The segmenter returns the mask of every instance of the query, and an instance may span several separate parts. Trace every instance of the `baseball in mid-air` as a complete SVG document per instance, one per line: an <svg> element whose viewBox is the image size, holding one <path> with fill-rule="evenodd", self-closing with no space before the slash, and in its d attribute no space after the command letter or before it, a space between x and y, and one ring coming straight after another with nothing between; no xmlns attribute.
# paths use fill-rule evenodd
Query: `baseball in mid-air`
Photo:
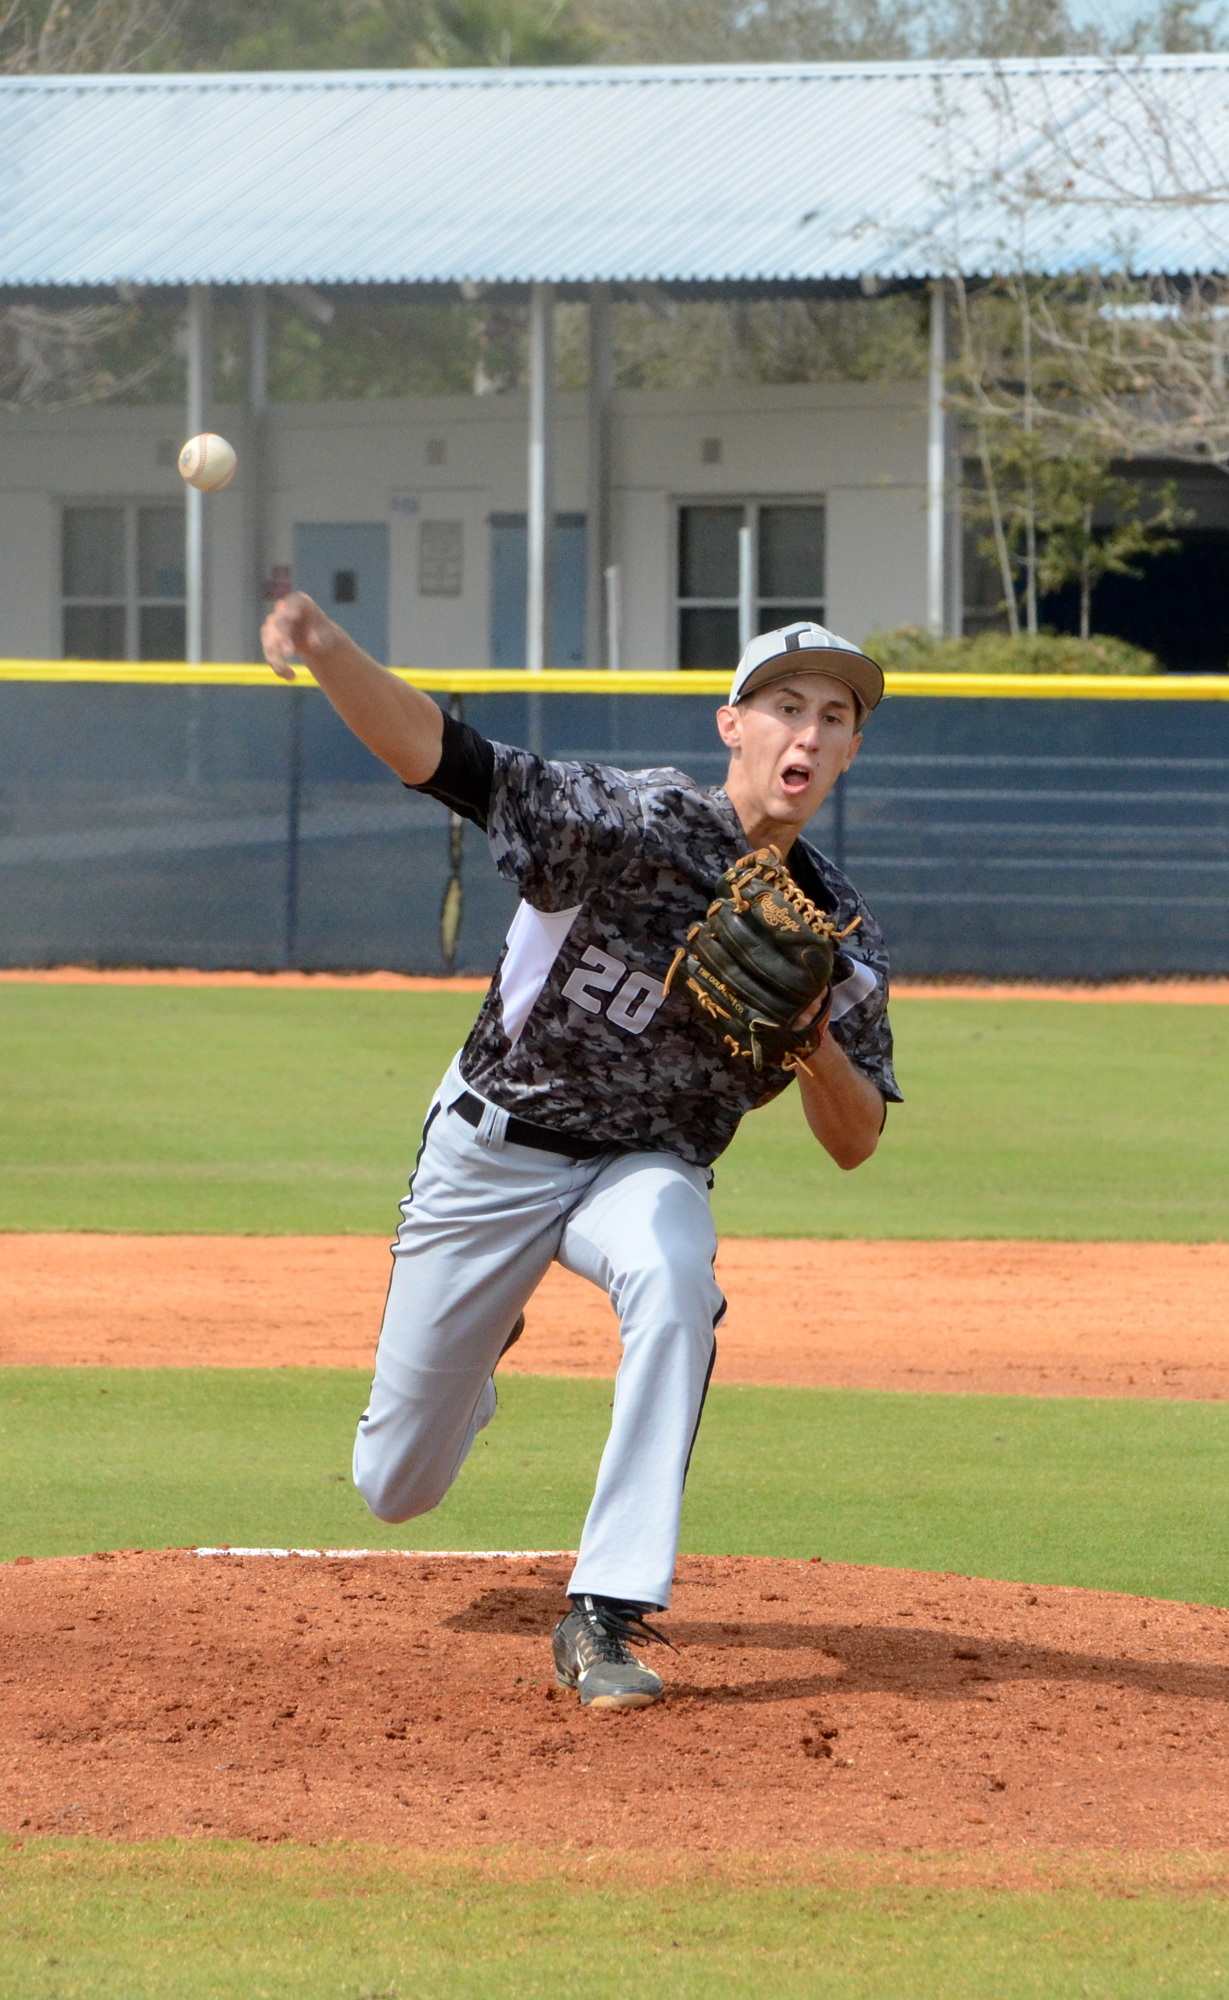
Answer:
<svg viewBox="0 0 1229 2000"><path fill-rule="evenodd" d="M190 485L204 492L215 492L229 484L237 468L237 455L230 443L220 436L212 433L203 433L188 440L183 446L178 457L178 468L184 480Z"/></svg>

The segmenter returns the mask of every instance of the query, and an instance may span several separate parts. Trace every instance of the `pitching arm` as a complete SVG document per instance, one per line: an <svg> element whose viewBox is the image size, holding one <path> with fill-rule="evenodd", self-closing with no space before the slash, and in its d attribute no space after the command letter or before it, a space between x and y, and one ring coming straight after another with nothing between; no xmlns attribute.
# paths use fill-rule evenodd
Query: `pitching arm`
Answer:
<svg viewBox="0 0 1229 2000"><path fill-rule="evenodd" d="M303 592L293 592L274 607L261 630L265 659L279 678L294 680L291 656L300 658L354 734L408 785L421 785L434 775L440 763L443 731L442 711L427 695L408 685L369 656Z"/></svg>

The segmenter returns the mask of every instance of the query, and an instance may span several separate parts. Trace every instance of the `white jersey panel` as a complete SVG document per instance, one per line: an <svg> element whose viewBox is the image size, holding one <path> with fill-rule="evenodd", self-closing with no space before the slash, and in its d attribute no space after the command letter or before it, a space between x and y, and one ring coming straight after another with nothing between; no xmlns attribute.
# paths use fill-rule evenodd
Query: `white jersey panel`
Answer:
<svg viewBox="0 0 1229 2000"><path fill-rule="evenodd" d="M521 900L507 934L507 948L500 973L500 1000L503 1029L511 1045L515 1045L566 941L582 905L555 912L540 912Z"/></svg>
<svg viewBox="0 0 1229 2000"><path fill-rule="evenodd" d="M854 960L850 974L833 986L830 1022L836 1022L873 994L876 986L875 974L868 965L859 960Z"/></svg>

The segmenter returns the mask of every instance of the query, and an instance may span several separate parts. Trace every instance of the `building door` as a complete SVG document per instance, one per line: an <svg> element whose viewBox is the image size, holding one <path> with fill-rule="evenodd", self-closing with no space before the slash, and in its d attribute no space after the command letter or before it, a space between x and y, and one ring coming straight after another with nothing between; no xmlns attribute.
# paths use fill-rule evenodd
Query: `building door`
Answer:
<svg viewBox="0 0 1229 2000"><path fill-rule="evenodd" d="M492 566L491 663L496 667L524 668L526 654L527 554L527 526L525 513L502 513L491 515ZM585 665L586 585L587 549L585 515L581 513L556 514L554 550L554 596L552 665L561 667Z"/></svg>
<svg viewBox="0 0 1229 2000"><path fill-rule="evenodd" d="M294 580L296 588L304 590L374 658L385 663L388 652L388 531L385 523L299 524L294 531Z"/></svg>

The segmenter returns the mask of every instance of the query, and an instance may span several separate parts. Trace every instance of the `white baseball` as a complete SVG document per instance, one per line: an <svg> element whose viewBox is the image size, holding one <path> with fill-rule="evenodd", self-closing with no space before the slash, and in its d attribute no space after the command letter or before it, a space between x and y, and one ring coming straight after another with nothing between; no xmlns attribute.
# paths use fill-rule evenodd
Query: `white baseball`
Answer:
<svg viewBox="0 0 1229 2000"><path fill-rule="evenodd" d="M237 468L237 453L227 440L213 433L203 433L186 441L178 455L178 468L184 480L193 487L205 492L215 492L229 484Z"/></svg>

